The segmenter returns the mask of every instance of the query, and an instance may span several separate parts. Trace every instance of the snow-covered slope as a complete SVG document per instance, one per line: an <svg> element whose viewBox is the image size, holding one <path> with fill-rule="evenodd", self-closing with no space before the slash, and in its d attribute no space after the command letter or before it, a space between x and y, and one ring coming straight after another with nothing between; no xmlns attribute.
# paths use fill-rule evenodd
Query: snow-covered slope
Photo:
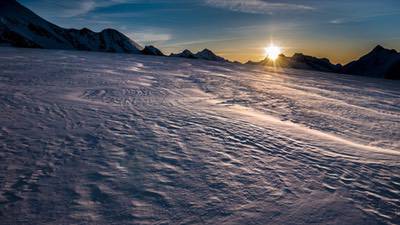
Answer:
<svg viewBox="0 0 400 225"><path fill-rule="evenodd" d="M395 79L400 80L400 53L393 49L392 50L386 49L379 45L371 51L371 52L357 60L350 63L344 66L342 72L344 73L358 75L373 77L377 77L389 79Z"/></svg>
<svg viewBox="0 0 400 225"><path fill-rule="evenodd" d="M400 224L400 97L399 82L346 75L334 76L330 74L300 70L254 67L232 64L175 58L120 54L51 50L0 48L0 224L222 224L299 225L306 224L343 225Z"/></svg>
<svg viewBox="0 0 400 225"><path fill-rule="evenodd" d="M65 29L55 25L43 19L14 0L2 0L0 3L0 43L7 44L18 47L46 48L53 49L72 49L94 51L129 53L140 53L142 47L118 31L111 29L106 29L98 33L85 28L80 30L72 29Z"/></svg>
<svg viewBox="0 0 400 225"><path fill-rule="evenodd" d="M302 69L307 70L312 70L326 72L339 72L341 68L341 65L335 65L331 63L328 59L324 58L317 58L312 56L308 56L300 53L295 53L292 57L288 57L282 54L281 54L276 61L271 60L267 57L263 60L259 62L254 62L250 61L245 64L252 65L259 65L286 68Z"/></svg>

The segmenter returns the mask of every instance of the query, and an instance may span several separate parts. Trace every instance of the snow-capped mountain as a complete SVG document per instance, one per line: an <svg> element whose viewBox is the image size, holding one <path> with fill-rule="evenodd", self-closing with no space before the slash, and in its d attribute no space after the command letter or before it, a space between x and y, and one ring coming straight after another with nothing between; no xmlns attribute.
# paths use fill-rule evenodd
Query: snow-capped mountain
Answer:
<svg viewBox="0 0 400 225"><path fill-rule="evenodd" d="M94 32L86 28L80 30L74 29L67 29L60 27L45 20L14 0L1 0L0 5L0 43L18 47L42 48L57 49L70 49L94 51L130 53L141 53L142 47L117 30L111 29L106 29L100 32Z"/></svg>
<svg viewBox="0 0 400 225"><path fill-rule="evenodd" d="M145 46L145 47L141 52L145 55L163 56L166 56L161 52L162 51L152 45L149 46Z"/></svg>
<svg viewBox="0 0 400 225"><path fill-rule="evenodd" d="M245 64L254 65L277 66L287 68L289 68L311 70L326 72L339 72L341 68L341 65L335 65L331 63L328 59L324 58L318 58L311 56L306 55L299 53L295 53L292 57L288 57L282 54L278 58L277 60L273 61L267 58L259 62L254 62L250 61Z"/></svg>
<svg viewBox="0 0 400 225"><path fill-rule="evenodd" d="M201 59L213 61L219 61L223 62L226 61L225 59L219 56L218 56L210 50L209 49L205 49L195 54L196 57Z"/></svg>
<svg viewBox="0 0 400 225"><path fill-rule="evenodd" d="M400 53L393 49L392 50L386 49L379 45L378 44L371 52L357 60L350 63L344 66L342 70L343 73L373 77L376 77L390 79L400 79Z"/></svg>

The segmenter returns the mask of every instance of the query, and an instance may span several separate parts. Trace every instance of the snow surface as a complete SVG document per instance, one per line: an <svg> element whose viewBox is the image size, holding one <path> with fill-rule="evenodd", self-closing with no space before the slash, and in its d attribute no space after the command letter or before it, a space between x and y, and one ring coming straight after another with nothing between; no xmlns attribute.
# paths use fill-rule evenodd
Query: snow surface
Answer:
<svg viewBox="0 0 400 225"><path fill-rule="evenodd" d="M0 224L339 224L400 224L400 82L377 79L288 69L282 70L222 63L173 58L133 55L51 50L18 49L1 47L0 55Z"/></svg>

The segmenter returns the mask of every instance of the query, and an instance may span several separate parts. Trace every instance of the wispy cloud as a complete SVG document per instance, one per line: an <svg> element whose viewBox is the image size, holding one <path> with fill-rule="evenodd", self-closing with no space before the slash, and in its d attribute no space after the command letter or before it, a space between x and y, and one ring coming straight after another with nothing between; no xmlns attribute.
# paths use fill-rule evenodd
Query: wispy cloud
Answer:
<svg viewBox="0 0 400 225"><path fill-rule="evenodd" d="M206 4L214 7L226 9L233 11L248 13L259 14L271 14L278 11L291 11L295 10L306 11L313 10L314 8L310 6L306 5L291 3L279 3L261 0L205 0Z"/></svg>
<svg viewBox="0 0 400 225"><path fill-rule="evenodd" d="M64 11L64 17L70 17L82 15L92 11L96 9L97 8L106 7L114 5L123 4L129 2L133 2L136 0L71 0L67 1L63 1L65 2L60 4L65 4L66 8L67 7Z"/></svg>
<svg viewBox="0 0 400 225"><path fill-rule="evenodd" d="M224 42L238 40L241 38L216 38L214 39L203 39L187 41L170 43L171 44L165 45L163 46L167 47L185 47L202 44L207 44L211 43Z"/></svg>
<svg viewBox="0 0 400 225"><path fill-rule="evenodd" d="M94 1L79 1L74 4L64 5L63 15L62 13L60 16L65 17L71 17L81 15L86 13L96 8L96 2Z"/></svg>
<svg viewBox="0 0 400 225"><path fill-rule="evenodd" d="M35 9L42 11L44 15L59 17L74 17L83 15L101 7L106 7L119 4L130 3L137 1L135 0L77 0L59 1L49 0L33 1L21 0L22 3L26 2L29 3L29 6L36 11Z"/></svg>
<svg viewBox="0 0 400 225"><path fill-rule="evenodd" d="M361 16L356 16L344 18L339 18L329 21L329 23L334 24L344 24L348 23L361 22L375 19L381 17L389 16L400 15L400 11L391 11L393 12L388 12L382 13L372 14Z"/></svg>
<svg viewBox="0 0 400 225"><path fill-rule="evenodd" d="M131 39L141 43L148 44L157 44L165 42L171 40L172 36L171 35L167 33L163 33L155 31L138 31L140 32L135 32L127 33L127 36L131 38Z"/></svg>

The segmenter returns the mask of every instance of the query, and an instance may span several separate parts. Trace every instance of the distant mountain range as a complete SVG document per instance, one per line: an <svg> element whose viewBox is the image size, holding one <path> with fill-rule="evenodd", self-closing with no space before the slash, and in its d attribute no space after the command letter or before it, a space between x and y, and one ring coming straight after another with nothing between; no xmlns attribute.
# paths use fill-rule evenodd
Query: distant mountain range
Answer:
<svg viewBox="0 0 400 225"><path fill-rule="evenodd" d="M380 78L400 80L400 53L395 50L386 49L379 45L378 45L369 53L357 60L343 66L339 64L332 64L327 58L318 58L297 53L290 57L284 55L280 55L277 60L273 61L267 58L258 62L254 62L250 61L245 64L252 65L275 66L289 68L312 70L327 72L348 74Z"/></svg>
<svg viewBox="0 0 400 225"><path fill-rule="evenodd" d="M259 62L254 62L250 61L246 63L252 65L275 66L289 68L300 69L313 70L325 72L339 72L341 68L340 64L336 65L332 64L328 59L324 58L318 58L301 54L302 53L295 53L292 57L288 57L282 54L278 57L275 61L271 60L267 57L263 60Z"/></svg>
<svg viewBox="0 0 400 225"><path fill-rule="evenodd" d="M139 54L161 56L165 56L160 50L153 46L145 46L144 48L123 34L116 30L112 29L106 29L100 32L94 32L86 28L80 29L66 29L58 26L47 21L14 0L0 0L0 44L18 47L54 49L79 50L124 53ZM223 58L216 55L207 48L202 51L194 54L187 50L181 53L171 56L176 56L197 59L203 59L213 61L227 61Z"/></svg>
<svg viewBox="0 0 400 225"><path fill-rule="evenodd" d="M143 48L138 44L116 30L112 29L106 29L98 33L85 28L80 30L74 29L65 29L51 23L43 19L14 0L0 0L0 42L9 44L18 47L40 48L57 49L69 49L95 51L129 53L140 53Z"/></svg>
<svg viewBox="0 0 400 225"><path fill-rule="evenodd" d="M145 46L144 48L137 43L118 31L113 29L106 29L100 32L94 32L86 28L80 29L68 29L60 27L45 20L30 10L20 4L15 0L0 0L0 45L6 45L18 47L54 49L79 50L123 53L138 54L160 56L165 56L160 50L153 46ZM400 79L400 54L395 50L386 49L378 45L371 52L357 60L343 66L339 64L335 65L325 58L318 58L297 53L290 57L284 55L280 55L277 60L273 61L267 58L259 62L247 62L248 65L278 66L280 67L321 71L326 72L341 73L372 77L391 79ZM221 62L229 62L229 61L217 55L207 48L195 54L186 49L182 52L177 54L171 54L170 57L177 57L193 59L200 59Z"/></svg>
<svg viewBox="0 0 400 225"><path fill-rule="evenodd" d="M169 56L174 57L178 57L196 59L200 59L212 61L227 62L227 60L215 54L210 50L209 49L205 49L194 54L190 51L186 49L182 52L177 54L172 54Z"/></svg>

